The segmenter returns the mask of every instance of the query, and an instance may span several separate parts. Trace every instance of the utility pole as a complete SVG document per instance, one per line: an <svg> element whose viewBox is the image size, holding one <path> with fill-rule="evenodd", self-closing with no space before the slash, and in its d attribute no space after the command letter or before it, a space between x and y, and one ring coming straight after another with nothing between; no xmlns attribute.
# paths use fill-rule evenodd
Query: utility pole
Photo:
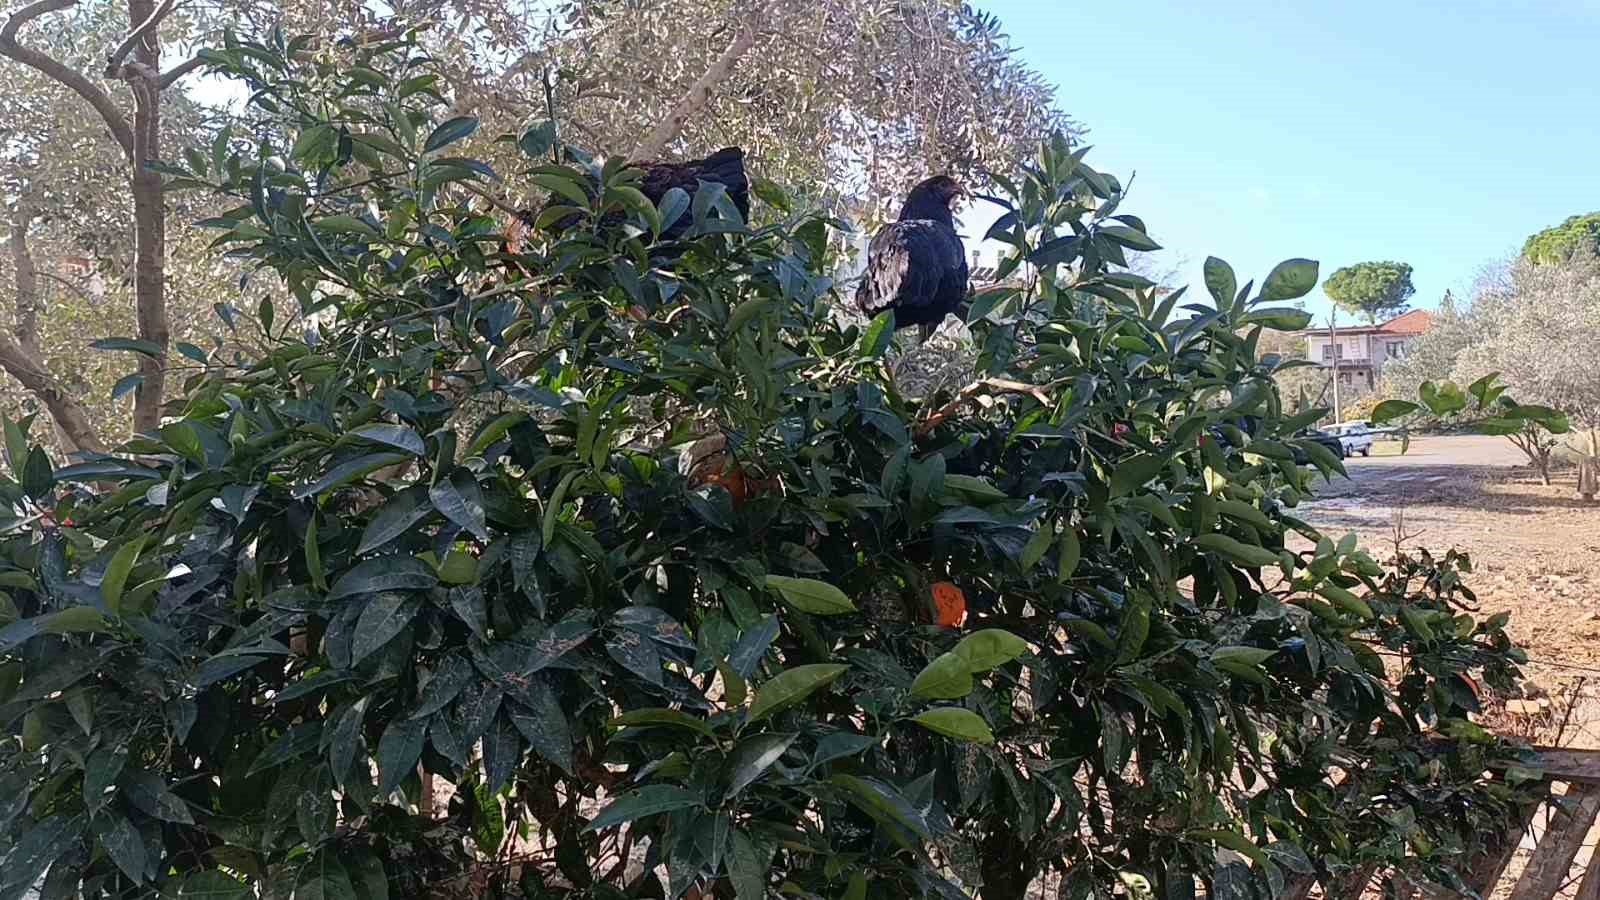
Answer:
<svg viewBox="0 0 1600 900"><path fill-rule="evenodd" d="M1330 311L1328 326L1333 367L1332 378L1332 385L1334 421L1338 422L1343 421L1340 380L1340 369L1341 351L1338 341L1336 318L1336 311Z"/></svg>

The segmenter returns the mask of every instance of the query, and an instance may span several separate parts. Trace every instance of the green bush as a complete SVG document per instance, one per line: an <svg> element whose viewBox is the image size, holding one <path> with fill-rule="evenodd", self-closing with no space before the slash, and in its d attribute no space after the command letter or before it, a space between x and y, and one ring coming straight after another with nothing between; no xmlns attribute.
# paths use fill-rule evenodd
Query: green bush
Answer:
<svg viewBox="0 0 1600 900"><path fill-rule="evenodd" d="M1329 878L1365 864L1448 880L1445 873L1517 797L1484 771L1518 757L1467 719L1477 702L1468 671L1502 688L1518 675L1502 617L1475 619L1456 556L1383 566L1295 517L1316 473L1293 464L1296 444L1329 476L1340 463L1293 433L1321 411L1286 417L1256 343L1262 328L1298 329L1305 314L1277 305L1314 287L1316 263L1292 259L1252 290L1216 259L1205 270L1214 303L1187 305L1114 266L1152 242L1139 218L1118 212L1122 187L1058 141L994 191L1008 209L990 234L1015 250L971 313L982 369L960 394L908 399L887 375L890 323L840 328L829 246L841 226L762 184L764 226L745 225L713 187L648 204L619 160L548 163L555 127L537 122L521 138L533 181L566 201L543 221L578 211L580 224L512 248L478 196L496 181L483 164L452 155L475 122L445 120L429 67L406 43L298 60L303 43L276 36L211 52L211 62L252 89L258 150L240 156L225 140L168 168L174 182L236 196L238 208L208 223L229 255L255 264L256 316L219 303L219 315L272 350L258 360L202 355L175 419L115 454L56 469L17 424L4 431L12 473L0 490L17 515L0 539L5 626L0 632L0 897L18 897L45 872L44 896L353 897L943 897L1018 898L1038 875L1061 875L1063 896L1267 896L1293 877ZM946 581L964 595L965 623L941 628L932 594ZM450 798L425 815L419 764ZM286 323L273 311L278 279L304 315ZM694 227L672 247L652 237L680 216ZM678 462L691 440L699 443L693 473ZM489 412L464 431L462 405Z"/></svg>

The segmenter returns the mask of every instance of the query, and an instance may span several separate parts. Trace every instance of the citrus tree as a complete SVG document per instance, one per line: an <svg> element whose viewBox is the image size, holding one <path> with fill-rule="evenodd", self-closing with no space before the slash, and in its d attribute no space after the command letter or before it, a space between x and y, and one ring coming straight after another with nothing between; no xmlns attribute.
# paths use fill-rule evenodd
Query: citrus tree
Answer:
<svg viewBox="0 0 1600 900"><path fill-rule="evenodd" d="M230 41L206 60L251 89L257 150L241 156L226 139L166 169L171 183L230 196L235 208L210 221L220 251L258 272L219 315L265 353L210 353L186 386L180 415L114 452L56 468L19 422L5 425L7 524L0 546L0 896L357 897L1020 897L1043 876L1067 896L1265 896L1370 866L1442 881L1517 802L1517 753L1473 724L1478 682L1507 688L1521 659L1496 617L1477 617L1458 556L1378 563L1349 537L1323 537L1295 509L1341 463L1295 433L1322 413L1285 414L1258 342L1264 329L1300 329L1305 313L1281 305L1316 285L1316 263L1294 259L1242 288L1225 262L1207 263L1208 303L1188 303L1114 267L1154 243L1141 219L1119 211L1122 185L1058 139L999 185L1002 285L977 296L970 317L982 351L967 387L925 398L902 396L883 361L895 337L890 313L859 328L836 324L828 220L763 187L772 225L750 228L713 185L648 202L624 162L553 146L542 122L513 138L529 156L524 178L559 197L530 238L515 244L482 203L498 174L451 150L477 123L447 114L429 61L404 40L343 52L276 35ZM299 304L289 322L274 303L279 290ZM670 243L658 235L682 218L692 226Z"/></svg>

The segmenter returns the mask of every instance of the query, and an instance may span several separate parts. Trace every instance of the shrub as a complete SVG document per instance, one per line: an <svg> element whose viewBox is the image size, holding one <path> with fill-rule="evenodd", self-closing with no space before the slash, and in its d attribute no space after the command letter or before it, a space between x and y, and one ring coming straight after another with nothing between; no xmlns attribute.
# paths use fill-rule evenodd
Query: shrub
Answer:
<svg viewBox="0 0 1600 900"><path fill-rule="evenodd" d="M883 362L893 323L833 324L828 220L764 185L766 226L745 225L713 187L648 204L619 160L596 163L572 148L527 173L582 221L513 249L477 197L494 183L484 165L448 154L474 122L447 119L424 60L404 43L299 61L300 41L233 42L208 58L252 88L259 153L194 153L172 180L236 196L239 208L213 221L219 243L299 301L303 319L276 322L269 288L256 317L219 304L225 321L271 347L260 359L206 357L170 423L111 454L55 470L18 422L4 431L13 475L0 488L17 515L0 543L7 624L0 634L2 897L18 896L48 870L44 896L281 896L768 897L1018 897L1042 873L1064 876L1063 895L1247 896L1370 864L1439 878L1516 797L1483 772L1518 757L1468 720L1477 703L1467 672L1504 686L1518 674L1501 618L1474 618L1455 556L1385 571L1348 536L1334 541L1295 516L1314 474L1293 464L1295 444L1328 476L1340 462L1292 434L1322 411L1286 416L1255 345L1263 328L1300 328L1304 313L1275 305L1315 286L1316 263L1291 259L1253 290L1216 259L1205 270L1214 304L1181 304L1114 266L1153 243L1140 219L1118 211L1122 186L1057 140L1015 178L994 178L1005 212L990 233L1014 249L1002 268L1028 276L975 298L978 375L968 388L918 400L900 395ZM552 127L538 122L519 138L533 160L548 159ZM418 764L450 795L430 816ZM466 401L493 414L469 431L453 413ZM694 227L672 246L653 237L680 216Z"/></svg>

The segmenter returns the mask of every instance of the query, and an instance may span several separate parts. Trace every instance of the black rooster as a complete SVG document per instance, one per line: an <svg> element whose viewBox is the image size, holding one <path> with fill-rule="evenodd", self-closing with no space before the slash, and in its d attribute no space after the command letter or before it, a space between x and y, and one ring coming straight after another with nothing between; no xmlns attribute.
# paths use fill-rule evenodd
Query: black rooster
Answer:
<svg viewBox="0 0 1600 900"><path fill-rule="evenodd" d="M867 265L856 292L857 306L871 317L887 309L894 310L897 328L919 325L921 339L926 341L947 314L959 312L967 296L969 272L963 243L955 230L951 202L967 192L952 178L940 175L924 180L912 189L900 213L899 220L882 226L869 243Z"/></svg>
<svg viewBox="0 0 1600 900"><path fill-rule="evenodd" d="M736 146L719 150L705 158L678 162L648 161L630 163L632 167L644 171L638 189L657 207L672 188L682 188L692 199L702 182L720 183L725 187L727 196L743 218L748 221L750 212L749 183L744 167L744 151ZM692 217L686 213L662 231L661 240L672 241L682 236L692 224ZM558 232L569 229L579 222L578 214L574 214L556 221L551 227ZM624 214L614 210L601 219L601 227L613 227L622 221ZM525 224L531 225L538 213L524 211L519 216ZM557 197L547 202L545 208L570 201ZM592 183L589 187L591 194L599 188Z"/></svg>

